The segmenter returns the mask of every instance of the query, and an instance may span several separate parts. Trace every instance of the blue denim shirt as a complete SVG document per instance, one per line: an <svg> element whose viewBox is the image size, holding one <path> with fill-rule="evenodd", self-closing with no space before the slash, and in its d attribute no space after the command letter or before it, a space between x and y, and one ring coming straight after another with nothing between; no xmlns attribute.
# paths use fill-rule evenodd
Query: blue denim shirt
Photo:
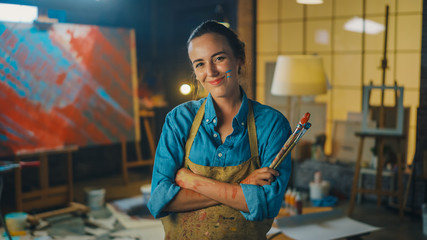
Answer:
<svg viewBox="0 0 427 240"><path fill-rule="evenodd" d="M242 89L242 103L239 111L232 121L233 131L222 144L219 133L215 130L217 119L211 95L208 96L205 108L205 114L193 143L189 157L191 161L197 164L207 166L236 166L248 160L251 156L247 127L248 101L252 101L255 121L261 167L268 167L275 157L291 133L289 122L280 112L270 107L248 99ZM183 166L185 151L185 145L194 118L205 98L199 100L186 102L176 107L167 114L160 139L157 147L153 171L151 196L148 203L148 207L153 216L157 218L170 214L161 210L177 195L180 188L175 182L176 172ZM260 186L241 184L248 208L250 213L240 211L247 220L258 221L268 218L273 218L278 214L289 179L291 172L290 154L277 170L280 172L280 176L270 185Z"/></svg>

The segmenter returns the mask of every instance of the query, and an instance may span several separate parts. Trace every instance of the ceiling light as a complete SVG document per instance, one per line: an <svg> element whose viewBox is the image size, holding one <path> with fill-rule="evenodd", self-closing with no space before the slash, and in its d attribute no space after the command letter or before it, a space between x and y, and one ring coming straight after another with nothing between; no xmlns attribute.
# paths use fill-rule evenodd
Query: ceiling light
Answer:
<svg viewBox="0 0 427 240"><path fill-rule="evenodd" d="M312 5L319 4L323 4L323 0L296 0L297 3L302 4Z"/></svg>
<svg viewBox="0 0 427 240"><path fill-rule="evenodd" d="M382 32L386 29L384 25L368 19L364 19L359 17L354 17L348 21L344 24L344 29L348 31L360 33L363 33L364 30L366 34L377 34ZM363 29L363 25L365 25L365 29Z"/></svg>

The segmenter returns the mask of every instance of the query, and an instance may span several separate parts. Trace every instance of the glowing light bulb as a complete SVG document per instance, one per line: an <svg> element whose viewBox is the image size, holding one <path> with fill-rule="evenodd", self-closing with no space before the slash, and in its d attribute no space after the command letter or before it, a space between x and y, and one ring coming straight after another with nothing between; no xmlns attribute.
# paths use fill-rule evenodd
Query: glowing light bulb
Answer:
<svg viewBox="0 0 427 240"><path fill-rule="evenodd" d="M188 84L183 84L180 86L180 90L181 94L186 95L190 94L192 90L192 87Z"/></svg>

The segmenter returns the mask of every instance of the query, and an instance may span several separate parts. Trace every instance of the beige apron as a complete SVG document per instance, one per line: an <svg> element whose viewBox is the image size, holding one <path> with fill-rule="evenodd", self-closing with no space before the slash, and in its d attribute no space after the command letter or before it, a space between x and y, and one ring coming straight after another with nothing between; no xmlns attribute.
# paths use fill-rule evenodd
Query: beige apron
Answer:
<svg viewBox="0 0 427 240"><path fill-rule="evenodd" d="M266 219L262 221L247 221L239 211L225 205L220 204L215 206L188 212L173 213L161 219L165 230L165 239L175 240L188 239L194 240L207 239L254 239L258 240L262 239L266 239L266 234L272 225L273 219ZM203 166L194 163L189 159L189 155L191 147L204 115L205 106L206 100L199 109L193 122L185 148L186 149L184 166L206 177L223 182L232 183L237 183L245 179L251 172L260 167L258 152L256 132L254 117L251 103L249 101L248 124L248 131L250 143L251 154L251 158L238 166L216 167Z"/></svg>

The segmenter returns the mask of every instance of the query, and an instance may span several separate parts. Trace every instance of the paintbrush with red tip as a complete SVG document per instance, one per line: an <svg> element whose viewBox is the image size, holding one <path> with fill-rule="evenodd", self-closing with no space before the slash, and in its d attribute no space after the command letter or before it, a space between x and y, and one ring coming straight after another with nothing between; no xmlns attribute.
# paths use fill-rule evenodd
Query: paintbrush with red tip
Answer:
<svg viewBox="0 0 427 240"><path fill-rule="evenodd" d="M298 140L303 136L300 136L304 127L308 121L310 117L310 113L308 112L304 114L304 115L300 120L296 128L292 134L287 140L284 145L276 156L272 163L271 163L269 167L275 169L291 150L291 149L288 148L295 146L296 142L295 141L297 138Z"/></svg>

